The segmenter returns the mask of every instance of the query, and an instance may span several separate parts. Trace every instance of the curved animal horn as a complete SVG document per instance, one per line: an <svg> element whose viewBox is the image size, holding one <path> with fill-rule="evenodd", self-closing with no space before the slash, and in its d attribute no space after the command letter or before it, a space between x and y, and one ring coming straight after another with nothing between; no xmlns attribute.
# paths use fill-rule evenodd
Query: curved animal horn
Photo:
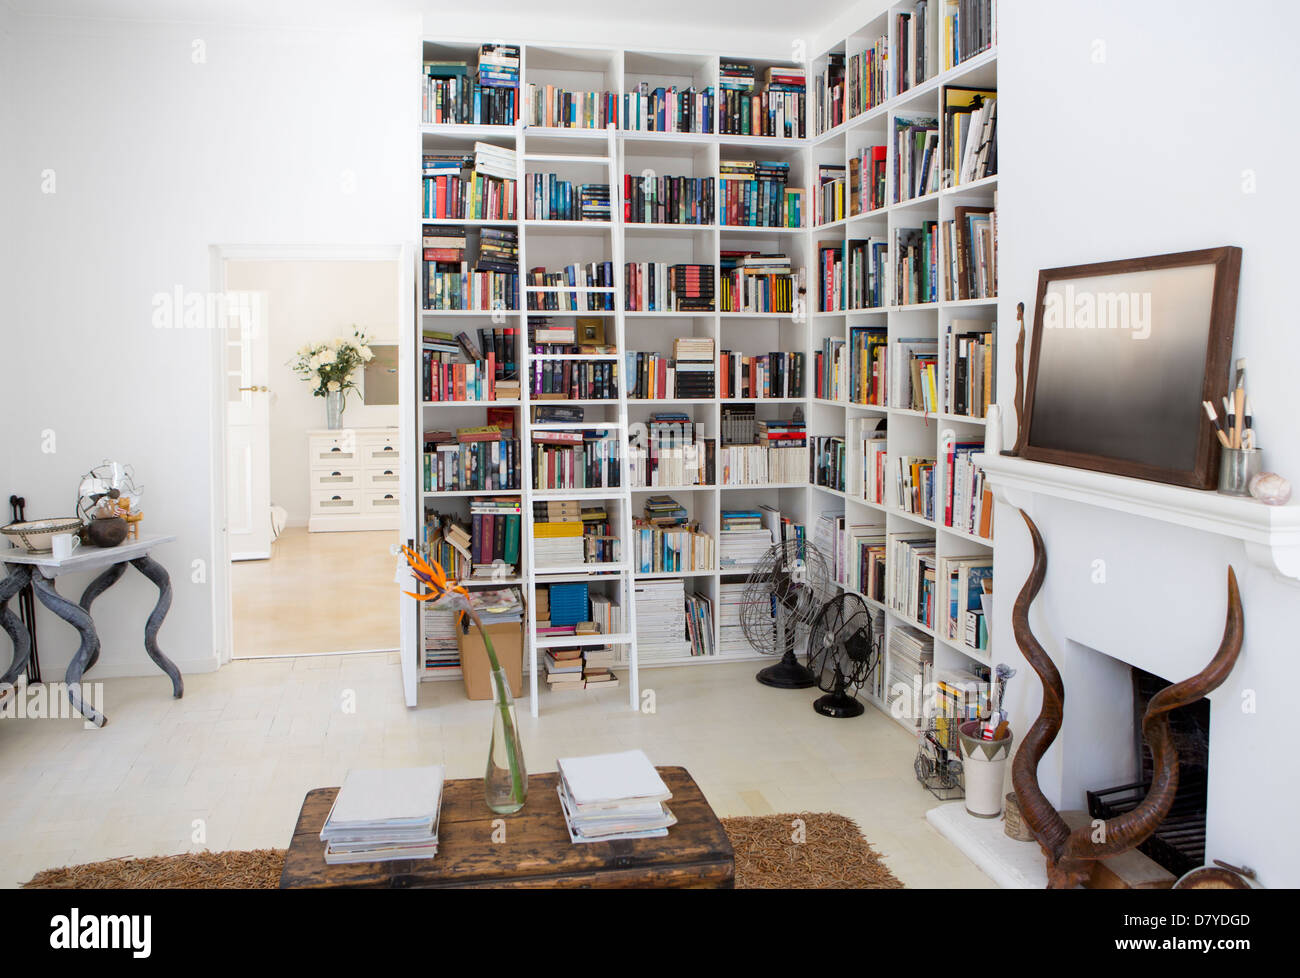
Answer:
<svg viewBox="0 0 1300 978"><path fill-rule="evenodd" d="M1243 612L1235 572L1228 567L1228 599L1224 633L1218 650L1207 666L1195 676L1161 690L1150 700L1143 719L1143 735L1153 753L1154 773L1151 789L1136 807L1104 823L1104 832L1091 825L1075 829L1066 843L1066 860L1093 860L1129 850L1147 839L1168 814L1174 802L1179 780L1178 754L1170 731L1168 716L1170 712L1200 699L1221 685L1234 667L1241 649L1244 630Z"/></svg>
<svg viewBox="0 0 1300 978"><path fill-rule="evenodd" d="M1059 732L1063 714L1064 688L1059 672L1031 631L1028 618L1029 608L1045 581L1047 561L1043 540L1035 523L1024 511L1019 510L1029 530L1033 546L1033 566L1013 605L1012 623L1015 640L1023 655L1040 678L1043 694L1040 713L1024 738L1012 764L1012 781L1024 820L1039 841L1050 866L1055 865L1063 855L1070 832L1068 825L1040 789L1037 773L1039 763Z"/></svg>

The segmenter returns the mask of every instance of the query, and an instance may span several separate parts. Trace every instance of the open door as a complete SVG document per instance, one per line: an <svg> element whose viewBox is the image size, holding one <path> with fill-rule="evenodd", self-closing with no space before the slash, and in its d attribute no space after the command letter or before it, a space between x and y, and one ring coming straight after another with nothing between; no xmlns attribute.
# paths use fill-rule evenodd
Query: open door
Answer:
<svg viewBox="0 0 1300 978"><path fill-rule="evenodd" d="M268 335L264 294L242 293L229 310L225 335L226 371L228 535L231 560L269 559L272 536L270 501Z"/></svg>

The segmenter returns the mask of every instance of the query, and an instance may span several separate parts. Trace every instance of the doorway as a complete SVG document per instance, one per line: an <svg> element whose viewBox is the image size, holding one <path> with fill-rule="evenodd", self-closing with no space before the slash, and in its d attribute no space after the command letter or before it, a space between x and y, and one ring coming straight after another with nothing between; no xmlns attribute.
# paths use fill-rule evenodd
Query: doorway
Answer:
<svg viewBox="0 0 1300 978"><path fill-rule="evenodd" d="M394 549L400 538L402 514L402 394L399 381L399 353L406 314L403 249L318 250L222 248L215 257L217 278L230 305L252 313L231 319L221 338L225 401L222 417L225 504L223 572L229 658L258 658L399 650L399 592L393 581ZM326 398L313 395L320 378L303 379L292 367L304 351L325 344L333 351L344 340L365 352L366 360L348 377L355 389L345 391L341 428L328 427Z"/></svg>

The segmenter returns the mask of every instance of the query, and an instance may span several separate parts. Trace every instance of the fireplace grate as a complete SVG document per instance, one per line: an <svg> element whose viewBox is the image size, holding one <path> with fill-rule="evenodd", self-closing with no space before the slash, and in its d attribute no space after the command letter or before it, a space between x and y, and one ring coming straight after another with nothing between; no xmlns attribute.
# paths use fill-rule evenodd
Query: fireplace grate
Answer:
<svg viewBox="0 0 1300 978"><path fill-rule="evenodd" d="M1204 864L1207 785L1204 778L1181 778L1172 809L1152 835L1137 848L1177 877ZM1134 809L1152 787L1148 781L1086 792L1089 812L1093 818L1110 819Z"/></svg>

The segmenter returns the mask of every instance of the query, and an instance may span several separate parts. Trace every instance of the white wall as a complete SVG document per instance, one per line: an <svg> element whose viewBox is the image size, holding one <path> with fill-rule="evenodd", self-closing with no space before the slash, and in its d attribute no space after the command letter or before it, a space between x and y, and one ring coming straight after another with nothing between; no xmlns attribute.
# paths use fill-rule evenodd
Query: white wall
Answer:
<svg viewBox="0 0 1300 978"><path fill-rule="evenodd" d="M289 526L306 526L309 514L307 431L325 428L325 399L313 396L310 387L288 365L302 346L340 336L351 337L353 323L361 327L376 344L397 344L398 264L384 261L271 260L267 261L232 261L227 264L227 287L233 291L265 292L269 355L270 486L272 502L287 509ZM348 427L397 426L398 405L366 405L357 390L348 394L343 419ZM353 378L362 386L362 369Z"/></svg>
<svg viewBox="0 0 1300 978"><path fill-rule="evenodd" d="M71 512L79 474L106 457L133 464L146 491L144 531L180 537L155 555L171 570L176 596L159 644L186 671L214 667L209 404L212 345L205 329L158 330L151 327L152 297L178 287L202 293L210 288L210 247L215 244L411 243L418 198L418 17L353 25L348 30L252 29L197 23L141 23L17 17L12 55L18 137L11 141L19 174L15 227L20 230L4 307L7 367L0 391L4 452L11 466L0 493L25 492L32 517ZM94 674L153 674L140 637L153 598L147 581L133 573L99 601L104 654ZM76 646L71 628L45 614L40 623L42 661L47 674L58 677ZM47 167L57 173L56 193L41 194L38 175ZM56 452L41 451L44 432L54 433ZM75 597L86 582L69 579L63 591Z"/></svg>
<svg viewBox="0 0 1300 978"><path fill-rule="evenodd" d="M1295 365L1300 358L1300 333L1288 319L1294 290L1291 167L1300 152L1300 132L1287 122L1296 73L1292 48L1300 30L1300 6L1264 4L1249 31L1223 31L1223 6L1206 0L1088 1L1001 0L1000 57L1000 322L1013 340L1015 302L1032 305L1040 268L1225 245L1244 248L1233 357L1249 357L1251 387L1265 464L1300 483ZM1145 669L1179 681L1207 663L1222 636L1226 565L1233 564L1241 581L1246 623L1244 652L1228 682L1213 698L1209 856L1256 867L1269 886L1300 886L1300 846L1282 844L1286 814L1300 804L1300 782L1271 774L1278 748L1292 741L1295 709L1290 696L1300 592L1248 563L1241 544L1062 503L1043 506L1037 515L1049 554L1049 581L1031 616L1037 635L1061 663L1071 640L1112 655L1122 648L1134 649ZM1038 684L1010 640L1009 609L1028 569L1028 536L1016 512L1000 505L996 519L998 584L994 660L1020 664L1013 728L1024 732L1039 707ZM1055 800L1077 808L1083 799L1055 749L1042 766L1043 786ZM1002 343L1003 403L1011 400L1013 342ZM1094 585L1090 572L1094 558L1105 560L1106 584ZM1243 712L1243 697L1256 696L1256 713Z"/></svg>

